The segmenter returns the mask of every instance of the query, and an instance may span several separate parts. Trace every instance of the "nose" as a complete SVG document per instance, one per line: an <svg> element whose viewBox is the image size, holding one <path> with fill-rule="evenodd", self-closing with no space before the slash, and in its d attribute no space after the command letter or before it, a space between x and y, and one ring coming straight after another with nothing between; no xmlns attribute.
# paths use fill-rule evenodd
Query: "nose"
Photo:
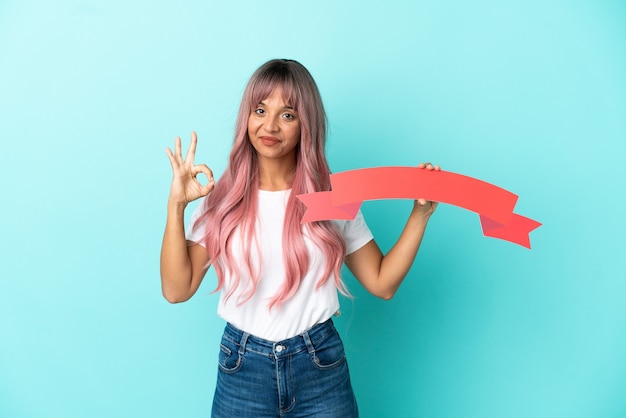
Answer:
<svg viewBox="0 0 626 418"><path fill-rule="evenodd" d="M269 132L277 132L279 129L278 117L274 116L272 116L265 119L265 129Z"/></svg>

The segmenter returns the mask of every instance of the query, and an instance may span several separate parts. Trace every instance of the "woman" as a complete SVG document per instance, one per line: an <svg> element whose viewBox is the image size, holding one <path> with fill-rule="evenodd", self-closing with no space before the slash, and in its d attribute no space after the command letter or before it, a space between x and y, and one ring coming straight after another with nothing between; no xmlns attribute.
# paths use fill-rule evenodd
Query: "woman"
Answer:
<svg viewBox="0 0 626 418"><path fill-rule="evenodd" d="M299 194L330 190L329 170L325 154L326 120L321 98L315 82L305 67L293 60L270 60L254 73L245 89L237 121L234 143L228 166L217 183L207 165L194 165L197 136L193 133L186 157L182 156L180 137L176 138L174 151L167 149L173 172L161 258L162 294L172 303L185 301L195 293L210 265L214 266L221 292L218 313L227 323L220 347L218 377L212 411L213 417L357 417L358 413L342 344L330 318L340 309L336 290L347 293L339 274L344 262L364 287L374 295L388 300L395 294L415 258L428 221L438 204L418 198L397 242L386 255L382 254L360 213L354 221L328 221L300 225L305 206L295 198ZM184 210L188 202L207 196L194 213L187 234L184 227ZM209 182L203 186L195 177L202 172ZM440 168L428 163L418 166L431 171Z"/></svg>

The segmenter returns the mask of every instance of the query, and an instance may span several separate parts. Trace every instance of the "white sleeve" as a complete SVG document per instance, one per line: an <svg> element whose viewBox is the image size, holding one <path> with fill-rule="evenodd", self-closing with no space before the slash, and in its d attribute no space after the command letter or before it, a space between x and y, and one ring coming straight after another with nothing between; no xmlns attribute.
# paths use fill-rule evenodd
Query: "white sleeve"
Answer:
<svg viewBox="0 0 626 418"><path fill-rule="evenodd" d="M360 210L359 211L354 220L346 221L334 221L339 228L346 244L346 255L350 254L356 251L373 239L373 235L368 227Z"/></svg>
<svg viewBox="0 0 626 418"><path fill-rule="evenodd" d="M204 243L202 241L206 231L206 220L197 224L196 221L201 215L203 211L204 207L204 198L197 206L194 211L193 211L186 230L186 239L190 241L200 245L204 247Z"/></svg>

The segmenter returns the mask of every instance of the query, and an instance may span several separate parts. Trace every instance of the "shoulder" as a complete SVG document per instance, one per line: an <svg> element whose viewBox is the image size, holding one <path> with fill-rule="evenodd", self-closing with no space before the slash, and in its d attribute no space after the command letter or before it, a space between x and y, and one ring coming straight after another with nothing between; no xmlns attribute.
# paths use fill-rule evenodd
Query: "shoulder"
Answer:
<svg viewBox="0 0 626 418"><path fill-rule="evenodd" d="M334 220L332 221L341 233L346 245L346 254L349 254L359 249L373 239L373 235L370 230L360 210L354 220Z"/></svg>

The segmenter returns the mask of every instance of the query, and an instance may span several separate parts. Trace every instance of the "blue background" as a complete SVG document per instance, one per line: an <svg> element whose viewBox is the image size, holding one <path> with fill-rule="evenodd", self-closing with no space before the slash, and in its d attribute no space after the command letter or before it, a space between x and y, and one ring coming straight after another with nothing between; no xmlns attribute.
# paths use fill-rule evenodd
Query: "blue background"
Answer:
<svg viewBox="0 0 626 418"><path fill-rule="evenodd" d="M328 155L333 171L381 165L413 165L424 160L498 185L521 196L515 211L545 224L531 234L532 250L482 236L476 214L442 204L430 224L417 261L395 299L387 303L370 296L346 273L354 300L344 299L339 320L363 417L512 418L614 418L626 416L626 280L624 202L626 112L626 5L619 0L431 1L161 1L3 0L0 4L0 136L2 141L0 247L0 417L201 417L209 414L216 371L215 363L223 321L216 316L215 278L211 270L195 297L185 304L169 305L160 294L158 263L171 171L164 149L178 134L187 142L192 129L200 134L197 158L221 174L229 151L238 104L247 78L262 62L275 57L295 58L308 67L318 82L330 120ZM380 245L387 250L399 234L412 203L403 200L367 202L362 209Z"/></svg>

